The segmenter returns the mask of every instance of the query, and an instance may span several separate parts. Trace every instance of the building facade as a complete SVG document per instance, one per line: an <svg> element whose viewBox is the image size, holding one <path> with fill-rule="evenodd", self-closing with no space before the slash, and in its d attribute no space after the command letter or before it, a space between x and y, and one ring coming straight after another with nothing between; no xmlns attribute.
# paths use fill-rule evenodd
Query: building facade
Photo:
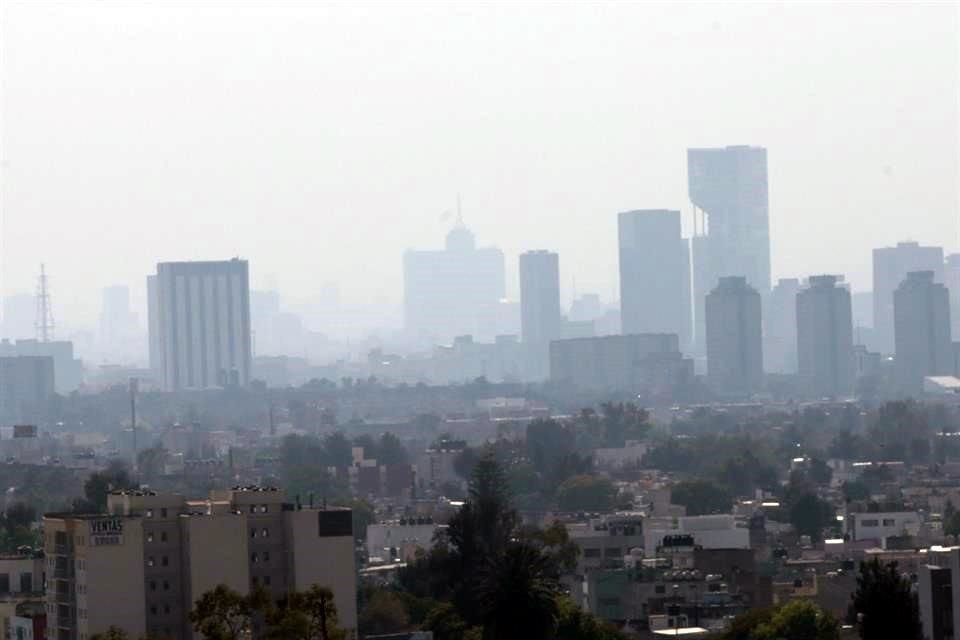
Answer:
<svg viewBox="0 0 960 640"><path fill-rule="evenodd" d="M707 376L711 388L723 395L748 395L759 391L763 385L762 322L761 298L757 290L748 285L746 278L737 276L720 278L718 285L707 297L705 306L706 316Z"/></svg>
<svg viewBox="0 0 960 640"><path fill-rule="evenodd" d="M647 394L668 394L693 380L693 362L680 353L678 336L674 334L632 334L553 341L550 346L550 379L554 382L582 390L616 391Z"/></svg>
<svg viewBox="0 0 960 640"><path fill-rule="evenodd" d="M560 305L559 276L559 257L556 253L545 251L528 251L519 256L519 273L521 308L521 335L527 355L527 368L526 375L528 379L543 380L549 373L549 343L562 337L563 326Z"/></svg>
<svg viewBox="0 0 960 640"><path fill-rule="evenodd" d="M768 373L794 374L798 371L796 297L800 289L800 280L795 278L783 278L778 281L764 301L764 339L763 343L764 367Z"/></svg>
<svg viewBox="0 0 960 640"><path fill-rule="evenodd" d="M292 590L303 591L318 583L333 590L341 628L356 629L356 582L350 509L313 509L287 503L281 490L252 487L212 492L207 500L188 501L179 496L140 492L116 492L108 496L108 513L95 515L49 514L44 519L47 590L47 640L85 640L115 625L136 638L145 635L183 640L196 638L187 617L200 595L222 584L243 594L262 587L276 600Z"/></svg>
<svg viewBox="0 0 960 640"><path fill-rule="evenodd" d="M148 291L151 365L155 370L165 391L173 391L245 385L249 383L252 358L248 262L244 260L233 259L225 261L161 263L157 265L157 275L148 278Z"/></svg>
<svg viewBox="0 0 960 640"><path fill-rule="evenodd" d="M459 221L447 235L445 249L437 251L408 250L403 256L404 286L404 327L411 338L425 342L425 346L440 343L448 343L456 336L470 335L479 340L489 340L495 336L500 301L505 297L505 272L503 252L496 248L477 248L474 234Z"/></svg>
<svg viewBox="0 0 960 640"><path fill-rule="evenodd" d="M682 238L680 212L669 210L639 210L620 213L618 218L621 331L626 334L673 333L679 336L683 351L691 341L691 330L689 247L686 240Z"/></svg>
<svg viewBox="0 0 960 640"><path fill-rule="evenodd" d="M37 424L45 421L50 415L55 392L54 361L50 356L22 356L6 357L0 356L0 421L17 424Z"/></svg>
<svg viewBox="0 0 960 640"><path fill-rule="evenodd" d="M895 368L898 388L906 393L917 393L922 390L924 377L954 375L954 368L951 338L951 321L949 295L946 287L934 281L934 272L930 271L909 272L894 293Z"/></svg>
<svg viewBox="0 0 960 640"><path fill-rule="evenodd" d="M770 256L767 151L763 147L731 146L722 148L688 149L688 189L690 199L695 208L695 233L693 241L693 291L697 336L705 336L705 298L717 285L720 277L744 276L748 285L765 295L770 289Z"/></svg>
<svg viewBox="0 0 960 640"><path fill-rule="evenodd" d="M817 397L849 395L853 392L855 377L851 299L848 289L838 285L839 277L830 275L810 276L807 286L796 295L798 370L807 392Z"/></svg>
<svg viewBox="0 0 960 640"><path fill-rule="evenodd" d="M944 256L942 248L922 246L915 242L900 242L894 247L877 248L873 250L873 297L875 338L877 350L884 354L892 354L894 350L894 305L893 294L910 271L933 271L935 282L943 282Z"/></svg>

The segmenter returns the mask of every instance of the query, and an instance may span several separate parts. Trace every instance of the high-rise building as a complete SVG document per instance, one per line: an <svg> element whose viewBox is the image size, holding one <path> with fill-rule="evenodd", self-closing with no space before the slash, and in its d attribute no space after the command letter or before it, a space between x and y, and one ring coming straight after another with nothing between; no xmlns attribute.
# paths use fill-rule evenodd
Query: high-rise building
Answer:
<svg viewBox="0 0 960 640"><path fill-rule="evenodd" d="M817 397L832 397L853 393L855 375L851 299L850 292L846 287L838 286L839 277L832 275L810 276L806 287L796 295L798 370L807 391Z"/></svg>
<svg viewBox="0 0 960 640"><path fill-rule="evenodd" d="M715 391L724 395L748 395L761 389L763 384L762 323L761 298L757 290L750 286L743 276L720 277L717 287L707 295L705 303L707 360L707 378L710 385Z"/></svg>
<svg viewBox="0 0 960 640"><path fill-rule="evenodd" d="M951 333L953 337L960 338L960 254L949 254L945 260L944 277L943 281L949 291L951 316Z"/></svg>
<svg viewBox="0 0 960 640"><path fill-rule="evenodd" d="M53 378L56 392L65 395L77 390L83 382L84 370L82 361L74 356L74 344L70 341L54 340L46 342L39 341L35 339L24 339L11 343L6 340L0 341L0 357L48 357L53 359Z"/></svg>
<svg viewBox="0 0 960 640"><path fill-rule="evenodd" d="M902 391L916 393L922 390L924 377L953 375L949 296L947 289L942 284L934 282L934 273L930 271L909 272L894 293L895 368L898 386Z"/></svg>
<svg viewBox="0 0 960 640"><path fill-rule="evenodd" d="M433 251L408 250L404 255L404 322L407 333L414 339L431 343L450 343L455 336L471 335L480 340L492 339L496 332L498 304L505 296L505 270L503 253L497 248L477 248L474 235L459 219L456 226L447 234L445 250Z"/></svg>
<svg viewBox="0 0 960 640"><path fill-rule="evenodd" d="M99 331L98 338L100 355L120 359L135 357L136 350L136 342L138 331L137 315L131 311L129 287L121 285L115 285L102 289L102 304L99 322Z"/></svg>
<svg viewBox="0 0 960 640"><path fill-rule="evenodd" d="M519 255L519 271L521 314L521 335L527 355L528 378L540 380L548 376L549 368L549 343L562 337L562 320L560 306L559 279L559 259L558 254L546 251L530 251Z"/></svg>
<svg viewBox="0 0 960 640"><path fill-rule="evenodd" d="M148 276L148 292L150 325L151 365L156 370L164 390L171 391L245 385L249 383L251 362L251 333L248 262L237 258L227 261L159 263L153 280Z"/></svg>
<svg viewBox="0 0 960 640"><path fill-rule="evenodd" d="M697 336L704 336L704 298L717 284L719 277L744 276L748 285L765 295L771 289L767 153L763 147L730 146L723 148L688 149L688 180L689 196L695 208L695 232L693 242L693 293ZM698 337L697 342L702 346L704 341Z"/></svg>
<svg viewBox="0 0 960 640"><path fill-rule="evenodd" d="M36 424L49 418L52 410L52 402L55 394L54 377L54 361L52 356L0 356L0 421L9 424Z"/></svg>
<svg viewBox="0 0 960 640"><path fill-rule="evenodd" d="M796 297L800 289L800 280L795 278L783 278L778 281L764 301L764 370L771 373L792 374L797 372L798 365L797 360Z"/></svg>
<svg viewBox="0 0 960 640"><path fill-rule="evenodd" d="M143 491L113 492L108 497L107 514L49 514L44 517L45 551L47 566L48 640L82 640L116 625L132 637L150 636L184 640L195 638L188 616L195 601L221 583L242 594L261 587L276 601L291 591L305 591L315 584L332 589L338 612L338 625L350 632L356 629L356 586L351 511L343 508L317 509L286 502L283 491L265 488L247 488L212 492L207 500L189 501L180 496Z"/></svg>
<svg viewBox="0 0 960 640"><path fill-rule="evenodd" d="M682 350L689 344L691 331L689 248L686 240L682 238L680 212L669 210L639 210L620 213L618 217L621 312L621 329L624 334L655 333L673 333L680 337Z"/></svg>
<svg viewBox="0 0 960 640"><path fill-rule="evenodd" d="M892 354L894 350L894 314L893 293L910 272L919 271L933 271L935 282L943 282L944 257L942 248L921 246L916 242L900 242L894 247L877 248L873 250L873 297L875 339L876 349L885 354Z"/></svg>

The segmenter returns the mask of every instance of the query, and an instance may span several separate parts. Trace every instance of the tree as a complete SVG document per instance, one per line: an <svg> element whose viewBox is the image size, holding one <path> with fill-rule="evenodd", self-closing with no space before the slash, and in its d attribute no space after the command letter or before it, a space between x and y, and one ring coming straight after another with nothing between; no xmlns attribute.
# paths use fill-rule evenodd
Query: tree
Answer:
<svg viewBox="0 0 960 640"><path fill-rule="evenodd" d="M168 451L159 445L140 451L137 457L137 463L139 471L143 478L148 482L155 482L163 473Z"/></svg>
<svg viewBox="0 0 960 640"><path fill-rule="evenodd" d="M381 590L374 593L358 614L358 628L361 636L396 633L406 630L409 626L409 619L403 601L397 594L390 591Z"/></svg>
<svg viewBox="0 0 960 640"><path fill-rule="evenodd" d="M899 574L896 562L884 565L876 558L869 563L862 561L857 579L857 588L852 596L851 609L852 618L858 621L860 636L863 640L882 640L895 637L899 640L923 640L923 636L917 597L912 590L910 581Z"/></svg>
<svg viewBox="0 0 960 640"><path fill-rule="evenodd" d="M555 636L556 640L626 640L627 637L611 624L603 622L584 610L568 597L561 596L557 598L558 618L557 628Z"/></svg>
<svg viewBox="0 0 960 640"><path fill-rule="evenodd" d="M195 631L203 635L206 640L238 640L250 631L254 614L266 608L265 595L261 591L245 596L221 584L211 591L205 592L195 604L189 615L189 619Z"/></svg>
<svg viewBox="0 0 960 640"><path fill-rule="evenodd" d="M129 634L121 628L114 626L110 626L106 632L94 634L90 636L90 640L130 640Z"/></svg>
<svg viewBox="0 0 960 640"><path fill-rule="evenodd" d="M693 480L675 484L671 490L671 503L686 506L687 515L693 516L720 513L728 513L732 505L732 498L726 490L717 484L703 480Z"/></svg>
<svg viewBox="0 0 960 640"><path fill-rule="evenodd" d="M384 433L381 437L378 447L378 464L385 465L401 465L409 463L409 454L398 437L391 433Z"/></svg>
<svg viewBox="0 0 960 640"><path fill-rule="evenodd" d="M323 444L326 454L326 461L329 466L333 466L339 468L352 466L352 444L346 437L343 432L338 431L329 435L324 439Z"/></svg>
<svg viewBox="0 0 960 640"><path fill-rule="evenodd" d="M822 530L834 522L834 511L830 503L820 499L816 494L807 491L789 503L789 515L791 523L800 535L809 535L813 541L819 541L822 537Z"/></svg>
<svg viewBox="0 0 960 640"><path fill-rule="evenodd" d="M305 592L292 592L274 609L267 614L268 627L267 636L268 640L343 640L346 636L346 631L337 627L337 612L332 591L325 587L314 585Z"/></svg>
<svg viewBox="0 0 960 640"><path fill-rule="evenodd" d="M483 640L548 640L556 630L558 584L553 576L550 560L536 546L521 542L511 544L504 553L491 559L480 572L477 588L477 600L480 604L480 618L483 624Z"/></svg>
<svg viewBox="0 0 960 640"><path fill-rule="evenodd" d="M960 535L960 513L954 507L952 502L948 501L944 510L942 517L942 523L944 534L955 536Z"/></svg>
<svg viewBox="0 0 960 640"><path fill-rule="evenodd" d="M612 483L609 479L596 475L582 474L570 478L562 483L557 492L557 497L559 508L565 511L609 511L612 507L616 492Z"/></svg>
<svg viewBox="0 0 960 640"><path fill-rule="evenodd" d="M838 640L840 636L839 622L832 614L823 611L812 602L805 600L795 600L788 603L773 613L769 620L761 623L753 631L752 640Z"/></svg>
<svg viewBox="0 0 960 640"><path fill-rule="evenodd" d="M82 502L75 503L75 510L79 509L88 512L102 513L106 511L107 505L107 496L111 491L129 489L134 485L129 473L126 464L119 460L112 460L104 471L92 473L83 485L85 498Z"/></svg>
<svg viewBox="0 0 960 640"><path fill-rule="evenodd" d="M429 612L423 626L425 630L432 631L435 640L464 640L472 636L477 640L481 640L482 629L475 627L471 627L459 614L454 606L449 603L441 603Z"/></svg>

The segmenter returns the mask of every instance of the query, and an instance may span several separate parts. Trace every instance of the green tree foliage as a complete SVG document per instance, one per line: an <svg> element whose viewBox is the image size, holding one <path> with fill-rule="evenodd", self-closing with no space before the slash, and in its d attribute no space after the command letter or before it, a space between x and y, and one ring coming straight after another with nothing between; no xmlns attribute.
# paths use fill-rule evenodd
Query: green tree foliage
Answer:
<svg viewBox="0 0 960 640"><path fill-rule="evenodd" d="M195 631L201 634L205 640L238 640L248 638L256 623L262 621L265 625L262 635L269 640L343 640L346 636L345 631L337 627L337 611L332 592L327 588L316 585L304 592L291 592L281 601L274 603L265 590L259 589L247 595L241 594L224 585L219 585L212 590L204 593L195 603L189 614L189 619Z"/></svg>
<svg viewBox="0 0 960 640"><path fill-rule="evenodd" d="M375 592L364 604L358 615L358 628L361 636L397 633L409 629L410 621L402 597L391 591L381 590Z"/></svg>
<svg viewBox="0 0 960 640"><path fill-rule="evenodd" d="M948 501L942 515L942 522L943 530L946 535L956 536L960 535L960 513L954 507L952 502Z"/></svg>
<svg viewBox="0 0 960 640"><path fill-rule="evenodd" d="M433 632L434 640L463 640L470 638L477 640L482 640L482 629L478 627L472 627L461 617L454 605L447 603L441 603L431 610L426 619L423 628Z"/></svg>
<svg viewBox="0 0 960 640"><path fill-rule="evenodd" d="M560 509L566 511L609 511L612 507L616 495L616 491L611 481L603 476L584 474L571 477L560 485L557 492L557 501Z"/></svg>
<svg viewBox="0 0 960 640"><path fill-rule="evenodd" d="M378 447L378 464L387 465L396 465L409 464L409 454L397 436L391 433L384 433L381 437Z"/></svg>
<svg viewBox="0 0 960 640"><path fill-rule="evenodd" d="M685 506L687 514L693 516L729 512L733 503L731 495L722 487L712 482L704 480L693 480L678 483L671 488L671 503Z"/></svg>
<svg viewBox="0 0 960 640"><path fill-rule="evenodd" d="M479 573L477 585L477 596L484 640L548 640L556 629L558 584L552 574L553 568L549 559L535 545L519 542L511 544L502 554L495 556L486 563Z"/></svg>
<svg viewBox="0 0 960 640"><path fill-rule="evenodd" d="M557 627L555 635L556 640L627 640L627 636L622 633L613 625L600 621L596 617L585 611L568 597L561 596L557 598Z"/></svg>
<svg viewBox="0 0 960 640"><path fill-rule="evenodd" d="M323 441L323 445L325 452L324 461L330 466L339 468L344 467L349 467L352 463L352 444L346 437L343 432L337 431L325 437Z"/></svg>
<svg viewBox="0 0 960 640"><path fill-rule="evenodd" d="M872 418L872 422L869 427L869 437L878 447L875 454L880 460L901 460L913 464L927 464L931 456L930 441L932 433L927 412L923 406L911 400L905 401L887 402Z"/></svg>
<svg viewBox="0 0 960 640"><path fill-rule="evenodd" d="M842 489L846 502L866 500L870 495L870 489L865 483L856 480L843 483Z"/></svg>
<svg viewBox="0 0 960 640"><path fill-rule="evenodd" d="M343 640L346 636L346 631L337 627L337 611L334 601L334 595L330 589L318 585L314 585L305 592L292 592L276 606L270 608L266 615L268 625L267 636L268 640Z"/></svg>
<svg viewBox="0 0 960 640"><path fill-rule="evenodd" d="M806 600L794 600L778 608L770 608L754 609L736 618L728 628L718 636L718 640L838 640L840 636L840 624L833 615L822 610L813 603Z"/></svg>
<svg viewBox="0 0 960 640"><path fill-rule="evenodd" d="M897 563L881 564L877 558L868 563L861 563L857 581L857 588L852 597L851 608L852 619L857 620L861 638L865 640L884 640L895 637L899 640L923 640L917 597L913 591L909 580L901 576L897 569Z"/></svg>
<svg viewBox="0 0 960 640"><path fill-rule="evenodd" d="M574 430L571 426L552 419L538 419L527 425L526 434L526 455L536 469L543 472L553 466L558 460L576 452L576 439Z"/></svg>
<svg viewBox="0 0 960 640"><path fill-rule="evenodd" d="M823 530L835 523L834 517L835 513L830 503L819 498L815 493L805 492L791 499L788 504L790 522L800 535L809 535L813 541L818 541L822 539Z"/></svg>
<svg viewBox="0 0 960 640"><path fill-rule="evenodd" d="M37 519L37 511L31 506L22 502L14 502L0 516L0 551L7 552L14 552L20 546L40 547L41 543L38 533L32 528Z"/></svg>
<svg viewBox="0 0 960 640"><path fill-rule="evenodd" d="M112 460L104 471L92 473L83 485L84 499L74 502L74 511L88 513L105 513L107 506L107 496L111 491L128 489L132 488L134 483L130 476L127 465L119 460Z"/></svg>

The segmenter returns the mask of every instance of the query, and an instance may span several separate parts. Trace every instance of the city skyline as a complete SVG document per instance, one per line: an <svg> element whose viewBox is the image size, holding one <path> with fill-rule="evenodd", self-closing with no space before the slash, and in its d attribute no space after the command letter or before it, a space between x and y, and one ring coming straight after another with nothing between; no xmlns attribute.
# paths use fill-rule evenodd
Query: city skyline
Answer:
<svg viewBox="0 0 960 640"><path fill-rule="evenodd" d="M464 217L482 242L499 246L507 257L507 295L517 298L516 259L526 249L546 245L564 256L560 296L592 291L611 301L617 289L614 212L638 208L679 209L688 228L691 220L684 157L688 148L746 144L764 146L770 152L770 229L773 278L842 272L857 291L870 289L870 249L908 239L957 251L957 121L954 101L942 99L957 92L956 15L936 8L913 12L897 6L873 12L846 6L831 10L832 23L824 27L817 9L783 5L762 16L746 7L623 9L638 19L656 13L675 35L655 34L641 46L616 29L616 12L579 13L574 7L545 17L530 7L516 9L514 26L501 36L505 52L521 50L534 23L553 26L537 34L536 46L553 47L568 34L571 20L584 19L607 35L608 44L581 38L570 41L576 64L568 71L592 89L576 96L553 63L534 55L511 75L493 58L470 82L458 73L459 65L483 61L485 35L457 38L448 62L435 59L436 35L400 56L407 67L453 86L438 119L428 105L435 91L422 85L423 100L403 96L395 110L379 111L364 100L350 118L338 100L316 103L317 90L272 84L271 90L339 121L344 133L333 135L308 124L304 137L293 139L276 104L251 97L249 109L231 110L233 97L247 98L276 67L253 51L226 66L223 85L200 82L223 61L203 45L203 26L226 20L229 48L264 23L289 32L282 46L266 36L256 44L275 44L291 56L291 72L328 77L331 93L373 95L413 80L394 65L370 81L306 56L311 39L283 11L252 10L228 17L209 6L187 27L172 13L132 10L79 13L5 6L4 47L19 52L4 62L2 293L32 292L37 262L47 262L61 316L78 325L95 325L97 311L85 308L100 286L129 284L136 310L145 309L141 274L157 261L241 255L252 263L252 287L272 281L291 299L309 299L320 281L337 283L344 304L399 310L401 292L397 256L445 232L457 191L463 194ZM496 10L419 10L425 23L465 37L499 17ZM390 15L318 10L300 17L304 26L325 29L339 21L343 33L383 29ZM403 44L393 37L377 49L358 51L331 33L331 46L351 55L347 63L381 65ZM38 104L48 90L73 88L78 107L54 123ZM624 78L668 92L670 111L618 92ZM502 97L523 90L535 77L547 99L510 114ZM832 48L831 71L820 72L801 43L814 33ZM172 33L182 36L184 51L167 67L156 68L155 46ZM197 88L202 99L181 101L196 112L155 100L158 87L170 86L173 96ZM693 59L677 46L686 38L697 38L717 52L716 60ZM782 41L753 28L760 21L791 24L791 38ZM652 52L677 58L675 72L638 64ZM424 136L460 143L430 143L412 164L404 159ZM703 118L697 97L711 88L711 118ZM136 233L143 220L166 219L155 234ZM751 46L771 49L770 60L743 56ZM76 245L96 257L77 270ZM111 104L86 90L84 82L105 88ZM858 73L860 89L854 99L844 78ZM103 154L127 139L141 142L113 155ZM73 45L69 62L52 34ZM89 45L88 33L95 33L108 48ZM790 69L790 81L771 77L780 68ZM891 53L910 56L911 64L897 64ZM610 113L585 124L581 114ZM276 155L277 169L256 158ZM754 107L764 107L765 118L753 117ZM56 219L57 237L44 231ZM807 126L818 135L796 137ZM127 63L113 49L130 51ZM141 35L137 45L121 33Z"/></svg>

